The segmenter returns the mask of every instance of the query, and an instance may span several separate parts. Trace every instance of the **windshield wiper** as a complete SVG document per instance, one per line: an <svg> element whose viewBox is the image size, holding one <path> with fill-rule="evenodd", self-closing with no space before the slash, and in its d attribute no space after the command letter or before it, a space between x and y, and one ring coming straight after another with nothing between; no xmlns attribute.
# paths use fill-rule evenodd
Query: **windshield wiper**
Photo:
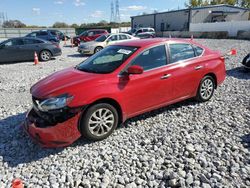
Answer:
<svg viewBox="0 0 250 188"><path fill-rule="evenodd" d="M100 75L101 72L91 69L81 68L80 66L76 66L76 69L84 72L93 73L99 73Z"/></svg>

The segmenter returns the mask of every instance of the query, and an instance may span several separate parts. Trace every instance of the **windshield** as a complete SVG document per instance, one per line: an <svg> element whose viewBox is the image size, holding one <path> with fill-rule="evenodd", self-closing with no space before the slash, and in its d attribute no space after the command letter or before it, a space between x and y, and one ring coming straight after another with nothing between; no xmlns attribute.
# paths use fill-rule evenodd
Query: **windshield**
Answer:
<svg viewBox="0 0 250 188"><path fill-rule="evenodd" d="M131 34L136 32L136 29L132 29L128 31L128 33L132 33Z"/></svg>
<svg viewBox="0 0 250 188"><path fill-rule="evenodd" d="M81 33L80 36L87 36L87 31L85 31Z"/></svg>
<svg viewBox="0 0 250 188"><path fill-rule="evenodd" d="M105 74L106 73L110 73L117 69L120 65L122 65L125 60L129 57L138 49L137 47L119 46L108 46L102 50L98 53L92 56L77 66L76 65L76 69L86 72Z"/></svg>
<svg viewBox="0 0 250 188"><path fill-rule="evenodd" d="M103 42L111 35L103 35L99 37L94 41L99 42Z"/></svg>

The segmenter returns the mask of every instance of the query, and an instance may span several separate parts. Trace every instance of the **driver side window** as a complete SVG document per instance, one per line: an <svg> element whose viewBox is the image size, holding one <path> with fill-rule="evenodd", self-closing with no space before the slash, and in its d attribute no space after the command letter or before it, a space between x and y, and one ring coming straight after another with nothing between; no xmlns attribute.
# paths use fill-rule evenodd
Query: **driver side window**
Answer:
<svg viewBox="0 0 250 188"><path fill-rule="evenodd" d="M9 41L2 45L5 46L12 46L13 45L11 40Z"/></svg>
<svg viewBox="0 0 250 188"><path fill-rule="evenodd" d="M166 51L165 45L161 45L161 46L154 47L150 49L146 50L134 59L134 60L131 65L137 65L141 66L144 70L144 71L156 68L163 66L167 64L167 60Z"/></svg>
<svg viewBox="0 0 250 188"><path fill-rule="evenodd" d="M112 36L108 39L109 43L111 41L117 41L118 39L118 35L114 35Z"/></svg>

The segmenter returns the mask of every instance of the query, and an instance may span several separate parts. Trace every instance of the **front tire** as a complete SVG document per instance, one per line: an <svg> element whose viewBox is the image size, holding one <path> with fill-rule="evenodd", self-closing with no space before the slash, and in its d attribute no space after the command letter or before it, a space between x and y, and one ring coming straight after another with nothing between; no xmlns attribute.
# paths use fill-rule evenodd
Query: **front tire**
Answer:
<svg viewBox="0 0 250 188"><path fill-rule="evenodd" d="M215 81L213 77L209 76L205 76L201 81L197 92L196 99L197 101L201 102L205 102L209 100L210 100L213 95L215 88Z"/></svg>
<svg viewBox="0 0 250 188"><path fill-rule="evenodd" d="M104 48L102 47L96 47L94 51L94 53L96 53L102 50Z"/></svg>
<svg viewBox="0 0 250 188"><path fill-rule="evenodd" d="M52 55L50 51L46 50L42 50L39 55L40 62L41 61L49 61L50 60Z"/></svg>
<svg viewBox="0 0 250 188"><path fill-rule="evenodd" d="M100 103L94 105L87 109L86 113L85 113L81 119L80 124L80 129L83 136L84 137L88 139L93 141L97 141L102 140L108 137L114 131L118 124L118 113L116 109L111 105L106 103Z"/></svg>

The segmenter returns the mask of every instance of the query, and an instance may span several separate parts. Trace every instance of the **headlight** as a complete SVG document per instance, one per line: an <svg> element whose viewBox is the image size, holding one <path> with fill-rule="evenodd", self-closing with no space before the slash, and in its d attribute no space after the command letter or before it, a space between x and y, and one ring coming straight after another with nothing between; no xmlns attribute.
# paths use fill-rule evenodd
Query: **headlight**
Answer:
<svg viewBox="0 0 250 188"><path fill-rule="evenodd" d="M68 103L69 104L72 100L73 98L74 97L66 94L56 97L50 98L43 101L39 104L39 103L37 104L39 109L42 111L56 110L59 109L66 107Z"/></svg>

